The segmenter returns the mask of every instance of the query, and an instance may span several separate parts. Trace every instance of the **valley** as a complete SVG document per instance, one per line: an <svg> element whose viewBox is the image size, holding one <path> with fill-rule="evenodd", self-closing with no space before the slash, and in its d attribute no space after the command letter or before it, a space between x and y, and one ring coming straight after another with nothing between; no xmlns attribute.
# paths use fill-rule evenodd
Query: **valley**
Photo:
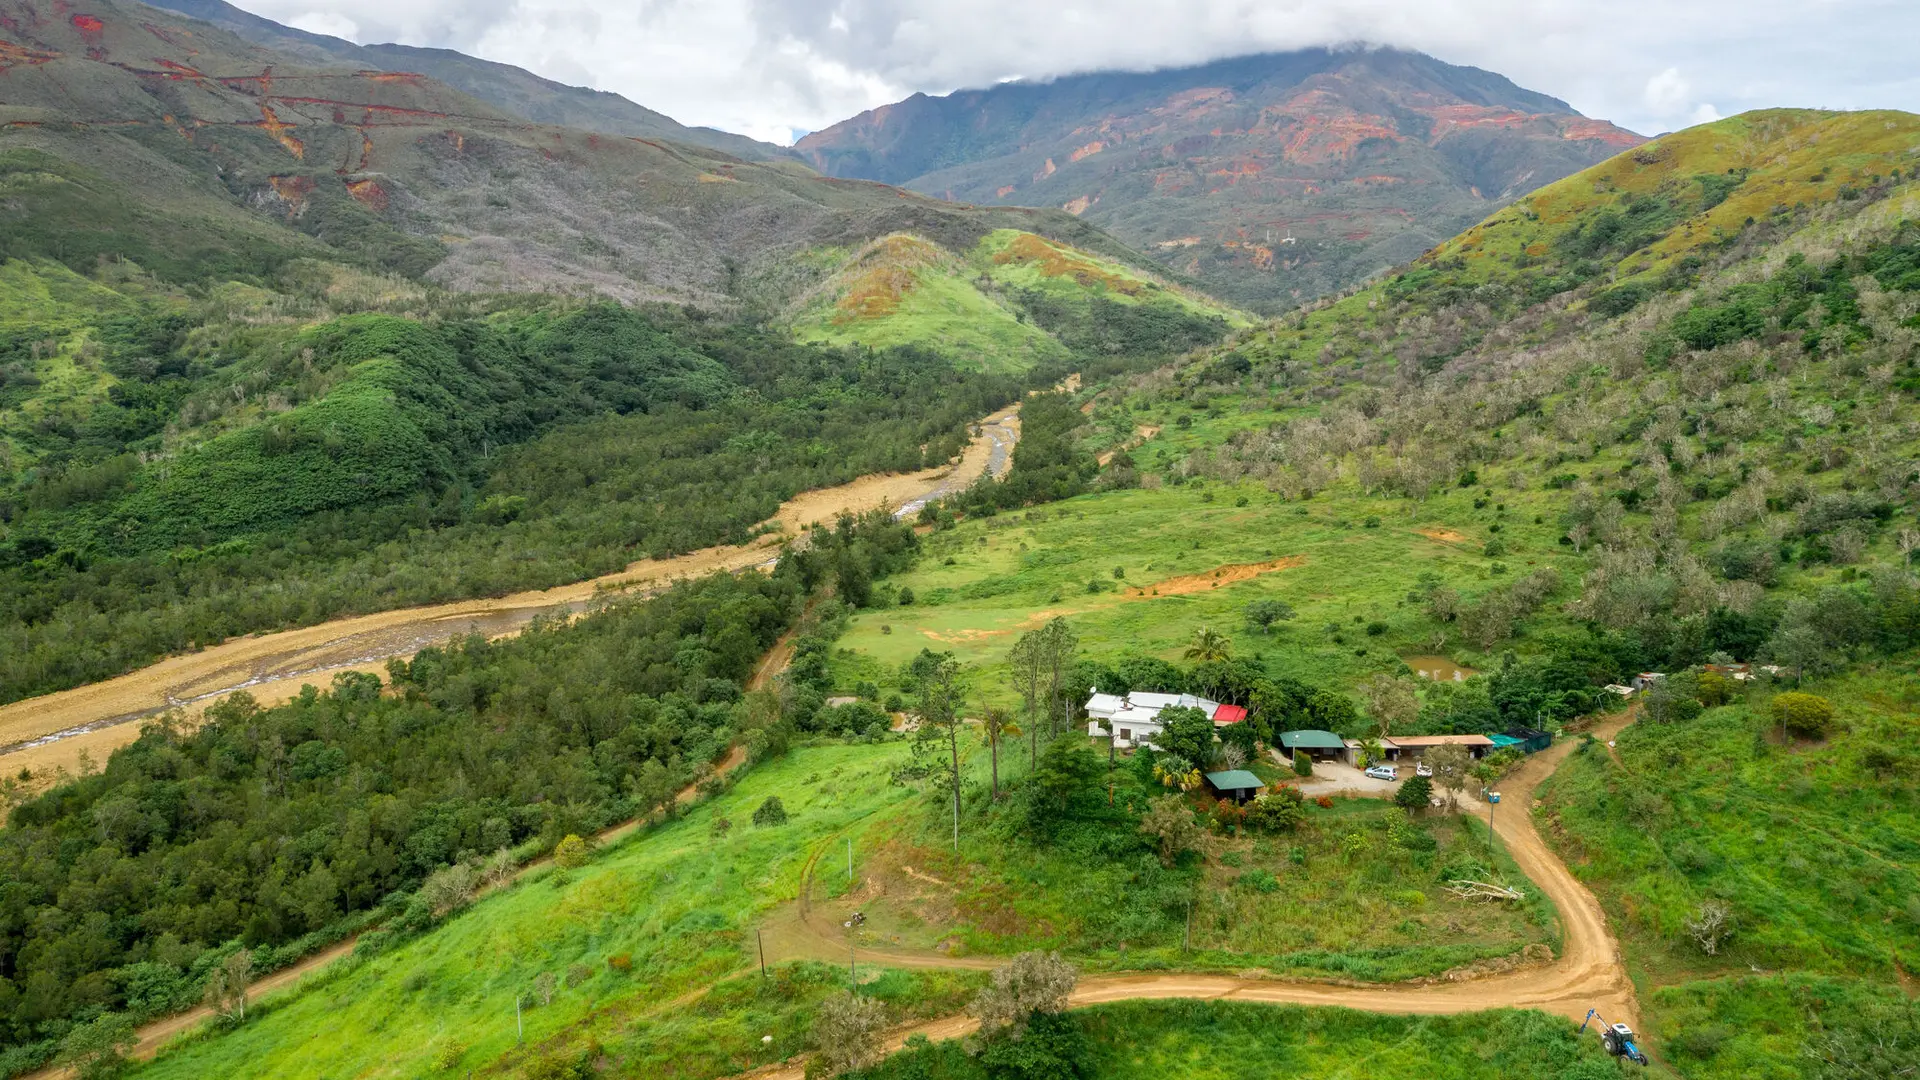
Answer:
<svg viewBox="0 0 1920 1080"><path fill-rule="evenodd" d="M937 1080L1368 1077L1384 1080L1879 1080L1920 1062L1920 751L1920 115L1766 107L1647 139L1493 73L1390 47L1309 48L914 95L776 147L474 55L329 37L216 1L0 2L0 1077L432 1077Z"/></svg>
<svg viewBox="0 0 1920 1080"><path fill-rule="evenodd" d="M382 672L391 658L410 659L418 650L474 635L495 639L512 635L537 619L566 619L597 604L659 590L676 581L761 567L774 562L783 543L802 537L814 524L890 506L905 514L984 478L1004 475L1019 432L1018 407L981 420L976 437L951 466L907 475L869 477L833 488L806 492L784 504L768 523L776 528L754 544L713 547L669 559L640 562L616 573L558 588L423 608L403 609L215 644L119 678L0 707L0 769L25 770L46 778L83 772L81 754L96 763L138 736L139 723L171 708L196 716L227 695L242 689L265 706L283 704L308 683L325 684L340 672Z"/></svg>

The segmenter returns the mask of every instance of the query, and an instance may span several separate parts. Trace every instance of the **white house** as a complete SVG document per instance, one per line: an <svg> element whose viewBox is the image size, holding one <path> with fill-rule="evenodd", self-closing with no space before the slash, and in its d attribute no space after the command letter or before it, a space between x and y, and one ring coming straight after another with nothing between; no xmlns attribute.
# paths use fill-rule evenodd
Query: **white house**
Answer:
<svg viewBox="0 0 1920 1080"><path fill-rule="evenodd" d="M1088 734L1097 738L1108 733L1102 722L1110 726L1115 746L1123 749L1144 744L1157 746L1153 740L1164 730L1158 719L1163 710L1179 707L1200 709L1219 726L1245 719L1245 709L1236 706L1225 705L1189 694L1135 692L1125 695L1102 694L1095 688L1085 708L1090 720Z"/></svg>

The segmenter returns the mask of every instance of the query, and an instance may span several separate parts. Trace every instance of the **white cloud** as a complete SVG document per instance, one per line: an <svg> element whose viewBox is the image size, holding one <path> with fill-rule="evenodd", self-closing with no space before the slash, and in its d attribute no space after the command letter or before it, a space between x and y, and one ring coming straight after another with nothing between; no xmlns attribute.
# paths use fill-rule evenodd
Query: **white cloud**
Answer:
<svg viewBox="0 0 1920 1080"><path fill-rule="evenodd" d="M1420 49L1447 61L1485 68L1629 128L1651 132L1762 106L1891 107L1920 111L1920 76L1909 62L1909 43L1920 38L1920 4L1905 0L1688 0L1272 0L239 0L247 9L282 21L333 17L358 40L447 46L620 93L681 120L760 135L820 128L916 91L936 93L1018 77L1042 78L1100 69L1174 66L1263 50L1363 41Z"/></svg>
<svg viewBox="0 0 1920 1080"><path fill-rule="evenodd" d="M1669 115L1684 111L1691 102L1692 86L1681 74L1677 68L1671 67L1649 79L1643 93L1643 98L1648 107L1661 115Z"/></svg>
<svg viewBox="0 0 1920 1080"><path fill-rule="evenodd" d="M285 20L287 25L313 33L338 37L352 41L358 41L359 29L357 24L350 18L336 12L318 12L308 11Z"/></svg>

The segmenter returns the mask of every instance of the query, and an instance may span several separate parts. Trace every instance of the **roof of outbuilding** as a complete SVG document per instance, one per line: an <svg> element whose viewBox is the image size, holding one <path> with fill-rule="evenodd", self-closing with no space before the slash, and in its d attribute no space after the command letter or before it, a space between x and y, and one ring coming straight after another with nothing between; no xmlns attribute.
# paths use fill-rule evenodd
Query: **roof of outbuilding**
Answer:
<svg viewBox="0 0 1920 1080"><path fill-rule="evenodd" d="M1217 707L1212 714L1212 718L1216 724L1230 725L1244 721L1247 716L1247 709L1242 706L1230 704L1222 704Z"/></svg>
<svg viewBox="0 0 1920 1080"><path fill-rule="evenodd" d="M1286 732L1280 736L1281 745L1288 749L1322 749L1341 750L1345 749L1345 743L1339 736L1327 731L1306 729Z"/></svg>
<svg viewBox="0 0 1920 1080"><path fill-rule="evenodd" d="M1238 790L1259 788L1266 785L1253 773L1246 770L1231 770L1206 774L1207 781L1218 790Z"/></svg>

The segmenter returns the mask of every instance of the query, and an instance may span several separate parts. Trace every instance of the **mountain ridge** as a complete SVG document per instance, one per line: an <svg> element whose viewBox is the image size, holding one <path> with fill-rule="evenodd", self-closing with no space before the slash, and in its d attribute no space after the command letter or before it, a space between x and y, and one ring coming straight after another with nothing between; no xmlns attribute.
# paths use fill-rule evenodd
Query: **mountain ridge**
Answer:
<svg viewBox="0 0 1920 1080"><path fill-rule="evenodd" d="M358 44L338 37L306 31L259 16L221 0L159 0L151 6L207 22L258 45L328 63L351 63L381 70L419 72L532 122L622 135L668 139L721 150L749 160L775 160L794 156L785 148L714 128L688 126L613 92L565 84L512 65L476 57L452 49L421 47L394 43Z"/></svg>
<svg viewBox="0 0 1920 1080"><path fill-rule="evenodd" d="M1051 204L1096 222L1237 303L1270 311L1340 288L1418 255L1520 194L1646 141L1632 132L1581 115L1556 98L1521 88L1502 76L1400 49L1318 49L1254 55L1152 72L1095 73L908 98L799 139L794 150L823 173L882 180L966 204Z"/></svg>

